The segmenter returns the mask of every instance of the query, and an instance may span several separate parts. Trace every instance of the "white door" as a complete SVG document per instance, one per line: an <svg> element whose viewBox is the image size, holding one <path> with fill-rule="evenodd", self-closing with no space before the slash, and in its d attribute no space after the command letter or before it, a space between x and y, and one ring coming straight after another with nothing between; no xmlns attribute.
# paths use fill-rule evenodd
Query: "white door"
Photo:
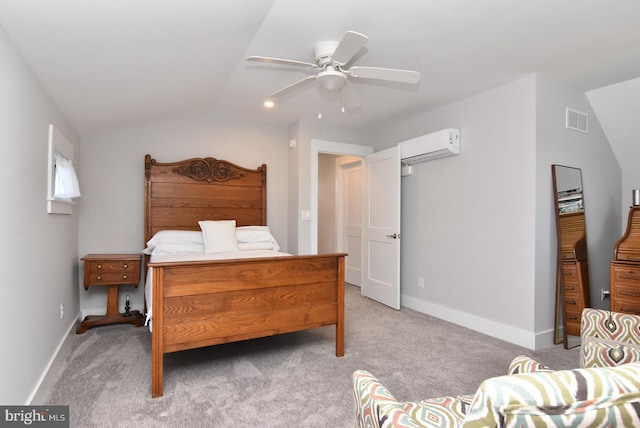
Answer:
<svg viewBox="0 0 640 428"><path fill-rule="evenodd" d="M363 177L363 258L362 267L363 268L361 294L395 309L400 309L400 205L401 173L400 150L397 146L366 156Z"/></svg>
<svg viewBox="0 0 640 428"><path fill-rule="evenodd" d="M362 158L354 162L352 157L344 157L344 159L339 159L337 163L338 180L340 187L338 194L339 199L337 206L341 212L337 213L337 218L343 220L339 238L341 245L340 250L348 253L345 262L345 281L351 285L361 286L362 238Z"/></svg>

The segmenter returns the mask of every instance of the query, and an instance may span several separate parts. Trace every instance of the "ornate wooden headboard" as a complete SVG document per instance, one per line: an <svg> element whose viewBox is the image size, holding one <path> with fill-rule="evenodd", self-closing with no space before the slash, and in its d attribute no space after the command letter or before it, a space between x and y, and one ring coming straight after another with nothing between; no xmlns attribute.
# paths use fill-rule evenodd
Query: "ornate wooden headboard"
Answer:
<svg viewBox="0 0 640 428"><path fill-rule="evenodd" d="M177 230L200 230L198 220L216 220L235 219L238 226L257 225L266 225L266 165L263 164L256 169L247 169L226 161L213 158L195 158L169 163L159 163L148 154L145 157L145 243L158 231L170 229Z"/></svg>

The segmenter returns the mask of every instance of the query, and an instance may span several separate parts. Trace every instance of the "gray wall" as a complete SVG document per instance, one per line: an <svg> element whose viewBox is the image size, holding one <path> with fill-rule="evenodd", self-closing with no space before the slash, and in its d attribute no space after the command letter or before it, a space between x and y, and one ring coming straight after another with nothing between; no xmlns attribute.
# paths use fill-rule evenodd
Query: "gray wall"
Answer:
<svg viewBox="0 0 640 428"><path fill-rule="evenodd" d="M159 162L168 162L195 157L213 157L230 161L253 169L263 163L267 163L267 214L268 224L283 250L287 252L288 165L287 161L288 141L286 128L234 119L217 114L204 114L179 120L157 123L83 139L82 169L90 172L83 180L83 199L80 208L80 238L79 249L81 254L96 252L139 252L143 247L143 220L144 156L148 153ZM106 291L94 286L87 291L79 290L83 315L95 313L102 314L106 305ZM132 308L141 310L143 306L143 287L123 286L120 293L120 308L123 304L125 292L130 294Z"/></svg>
<svg viewBox="0 0 640 428"><path fill-rule="evenodd" d="M612 258L614 245L620 234L620 211L623 203L620 198L621 170L617 160L585 94L543 75L538 75L536 88L537 104L537 177L536 228L536 304L537 308L536 328L543 329L547 318L553 315L545 313L546 302L553 298L547 294L555 282L556 235L553 199L550 195L552 184L550 164L557 164L576 167L582 170L592 306L609 309L609 301L602 301L600 289L609 289L609 262ZM587 134L565 128L565 107L587 113L589 118L589 131Z"/></svg>
<svg viewBox="0 0 640 428"><path fill-rule="evenodd" d="M380 150L408 138L449 127L461 128L462 155L416 165L412 176L403 179L402 198L403 243L402 248L401 292L403 305L533 349L551 346L554 316L556 254L555 219L552 208L550 164L559 163L583 168L590 257L592 261L592 292L595 306L606 306L609 302L599 302L600 288L608 285L608 262L618 231L620 171L614 156L587 102L585 95L545 77L533 75L437 110L414 114L372 132L369 139ZM590 113L590 134L582 134L564 129L564 110L566 106ZM425 289L417 288L417 276L425 277Z"/></svg>
<svg viewBox="0 0 640 428"><path fill-rule="evenodd" d="M47 178L48 127L51 122L74 146L74 159L81 159L79 139L0 27L0 140L5 161L0 171L3 193L3 207L0 211L0 224L2 228L1 260L3 309L0 313L0 341L2 348L0 355L0 403L19 405L28 404L59 347L72 326L79 311L78 291L78 211L76 206L72 215L48 215L46 200ZM60 319L60 302L65 305L64 319ZM80 168L76 168L78 173L82 179Z"/></svg>
<svg viewBox="0 0 640 428"><path fill-rule="evenodd" d="M622 170L621 203L621 229L619 233L620 238L626 229L629 212L629 208L632 204L632 190L640 188L640 168L638 168L638 159L640 159L640 146L638 142L640 135L640 126L637 116L640 109L640 77L630 80L588 92L587 96L594 109L612 147Z"/></svg>
<svg viewBox="0 0 640 428"><path fill-rule="evenodd" d="M536 343L534 298L535 200L535 76L525 78L436 110L412 115L376 131L375 141L378 148L388 147L409 138L450 127L461 129L462 155L414 165L414 174L402 180L402 212L401 299L402 305L532 348ZM417 288L419 275L425 279L425 289Z"/></svg>

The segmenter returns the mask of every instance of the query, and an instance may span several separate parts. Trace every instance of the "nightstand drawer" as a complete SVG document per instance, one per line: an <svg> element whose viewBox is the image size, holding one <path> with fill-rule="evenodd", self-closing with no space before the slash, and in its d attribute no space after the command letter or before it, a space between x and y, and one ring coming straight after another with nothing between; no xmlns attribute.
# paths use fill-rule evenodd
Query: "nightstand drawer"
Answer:
<svg viewBox="0 0 640 428"><path fill-rule="evenodd" d="M133 271L139 267L139 261L114 261L106 260L104 261L85 261L85 265L91 273L122 272L124 273Z"/></svg>
<svg viewBox="0 0 640 428"><path fill-rule="evenodd" d="M90 273L89 276L88 285L115 284L137 284L139 281L139 273L137 276L135 271L130 272L114 272L94 273Z"/></svg>
<svg viewBox="0 0 640 428"><path fill-rule="evenodd" d="M86 290L90 286L102 285L125 284L135 284L137 287L140 279L141 259L140 255L134 254L91 254L83 257L84 265L84 286Z"/></svg>

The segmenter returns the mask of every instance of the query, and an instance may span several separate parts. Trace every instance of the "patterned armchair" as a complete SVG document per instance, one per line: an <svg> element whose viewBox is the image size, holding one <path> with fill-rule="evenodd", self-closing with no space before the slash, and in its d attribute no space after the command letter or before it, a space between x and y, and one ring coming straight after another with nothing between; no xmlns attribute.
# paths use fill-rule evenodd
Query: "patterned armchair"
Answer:
<svg viewBox="0 0 640 428"><path fill-rule="evenodd" d="M568 426L640 426L640 316L616 313L594 309L585 309L582 315L582 344L580 369L554 371L525 356L517 356L511 364L506 375L485 380L474 395L429 399L416 402L398 402L388 390L369 372L362 370L353 373L353 383L356 402L356 426L361 428L472 427Z"/></svg>

